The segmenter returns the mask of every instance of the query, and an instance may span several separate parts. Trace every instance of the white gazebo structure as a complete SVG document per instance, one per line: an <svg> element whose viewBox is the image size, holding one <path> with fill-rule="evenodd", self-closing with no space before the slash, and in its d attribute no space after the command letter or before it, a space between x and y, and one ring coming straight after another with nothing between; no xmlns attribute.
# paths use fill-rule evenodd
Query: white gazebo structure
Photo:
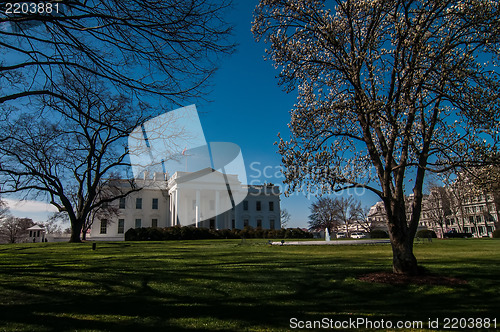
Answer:
<svg viewBox="0 0 500 332"><path fill-rule="evenodd" d="M29 231L28 238L28 242L32 242L34 243L41 242L45 242L46 236L46 232L44 228L38 225L34 225L26 230Z"/></svg>

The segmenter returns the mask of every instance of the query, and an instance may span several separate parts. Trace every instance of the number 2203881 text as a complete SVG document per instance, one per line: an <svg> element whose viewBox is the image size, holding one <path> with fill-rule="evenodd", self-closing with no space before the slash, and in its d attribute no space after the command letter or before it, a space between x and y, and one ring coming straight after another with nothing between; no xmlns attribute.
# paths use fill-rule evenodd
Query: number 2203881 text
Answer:
<svg viewBox="0 0 500 332"><path fill-rule="evenodd" d="M42 3L27 2L19 3L14 3L7 2L5 5L5 14L46 14L59 13L59 3L48 3L50 2Z"/></svg>

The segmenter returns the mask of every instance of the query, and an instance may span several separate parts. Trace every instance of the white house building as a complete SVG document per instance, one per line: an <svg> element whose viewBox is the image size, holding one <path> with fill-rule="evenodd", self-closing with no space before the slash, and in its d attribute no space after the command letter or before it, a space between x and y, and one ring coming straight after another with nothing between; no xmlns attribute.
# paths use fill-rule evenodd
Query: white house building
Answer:
<svg viewBox="0 0 500 332"><path fill-rule="evenodd" d="M177 172L169 178L165 173L155 173L153 179L146 178L135 181L142 189L114 202L115 216L95 220L90 233L89 240L124 240L124 233L131 228L184 226L201 227L213 229L242 229L247 226L258 227L265 229L281 229L280 216L280 196L279 187L270 184L262 185L247 185L240 182L236 175L226 174L208 168L197 172Z"/></svg>

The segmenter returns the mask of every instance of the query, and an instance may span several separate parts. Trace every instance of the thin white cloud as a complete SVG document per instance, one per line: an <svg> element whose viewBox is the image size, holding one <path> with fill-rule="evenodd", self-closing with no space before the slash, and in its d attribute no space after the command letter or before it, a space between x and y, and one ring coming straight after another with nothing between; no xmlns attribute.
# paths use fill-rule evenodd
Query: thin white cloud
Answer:
<svg viewBox="0 0 500 332"><path fill-rule="evenodd" d="M50 204L43 202L31 200L18 200L14 199L4 198L3 201L7 203L12 213L16 212L19 213L31 213L44 212L42 213L49 212L56 212L57 208Z"/></svg>

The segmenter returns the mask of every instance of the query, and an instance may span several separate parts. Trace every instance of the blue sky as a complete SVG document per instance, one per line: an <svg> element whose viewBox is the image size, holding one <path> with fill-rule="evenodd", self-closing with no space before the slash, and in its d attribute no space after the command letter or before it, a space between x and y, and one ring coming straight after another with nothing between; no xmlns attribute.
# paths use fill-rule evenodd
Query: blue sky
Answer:
<svg viewBox="0 0 500 332"><path fill-rule="evenodd" d="M283 187L280 171L281 156L277 152L276 142L280 131L283 137L288 137L289 130L287 126L290 119L290 112L296 100L296 93L285 93L278 84L276 77L279 72L270 61L264 61L266 44L255 42L251 30L251 23L253 19L253 11L258 1L235 1L227 19L235 26L233 39L238 45L235 54L222 58L219 69L212 80L211 91L207 97L210 102L198 102L196 106L199 112L205 136L208 142L232 142L240 146L246 167L249 184L274 183ZM288 197L281 196L282 207L288 210L292 216L288 227L307 227L310 203L316 199L302 192ZM16 206L13 201L9 201L12 214L22 217L30 217L37 221L45 221L40 216L46 216L53 208L27 202ZM367 206L373 205L378 199L374 194L368 192L359 198Z"/></svg>
<svg viewBox="0 0 500 332"><path fill-rule="evenodd" d="M276 77L279 73L271 61L264 61L266 44L255 41L251 31L252 13L258 1L242 1L234 2L234 7L227 19L235 25L234 40L239 44L235 53L223 59L213 81L213 90L208 97L212 102L197 105L204 131L207 141L229 141L237 144L241 147L247 170L247 178L252 183L272 182L283 187L282 178L279 173L281 160L275 144L279 131L283 137L288 137L289 130L287 126L290 119L290 111L296 101L296 93L285 93L278 84ZM316 199L303 193L298 193L288 197L281 196L282 207L288 210L291 215L290 227L307 227L310 203ZM379 199L373 194L368 192L359 198L367 207L373 205Z"/></svg>

